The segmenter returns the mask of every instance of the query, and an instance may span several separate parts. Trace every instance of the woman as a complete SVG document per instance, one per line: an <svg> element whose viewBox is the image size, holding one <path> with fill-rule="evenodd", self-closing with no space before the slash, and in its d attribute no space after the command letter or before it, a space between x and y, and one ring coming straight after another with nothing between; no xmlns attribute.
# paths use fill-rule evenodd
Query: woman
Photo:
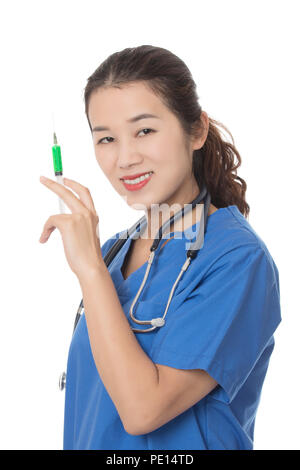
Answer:
<svg viewBox="0 0 300 470"><path fill-rule="evenodd" d="M107 268L104 258L124 230L117 233L101 245L97 234L99 221L89 190L76 181L65 179L66 188L51 180L44 183L65 201L73 213L50 216L44 227L40 242L45 242L56 227L60 230L68 263L80 282L84 305L84 312L73 335L68 358L63 449L252 449L255 418L262 388L274 343L273 335L281 320L278 270L266 246L247 221L249 207L245 200L246 182L235 174L242 161L236 147L222 139L216 124L198 104L195 84L187 67L177 56L162 48L144 45L115 53L106 59L89 78L85 91L85 109L93 140L97 162L114 188L132 208L144 208L147 219L146 228L131 234ZM204 243L177 285L163 325L147 333L134 331L137 326L129 315L130 308L143 280L152 244L159 229L173 214L195 199L205 185L211 196ZM162 316L172 288L186 258L186 244L201 227L202 203L173 223L161 241L146 285L135 307L134 316L141 321ZM147 174L144 183L132 184L132 178Z"/></svg>

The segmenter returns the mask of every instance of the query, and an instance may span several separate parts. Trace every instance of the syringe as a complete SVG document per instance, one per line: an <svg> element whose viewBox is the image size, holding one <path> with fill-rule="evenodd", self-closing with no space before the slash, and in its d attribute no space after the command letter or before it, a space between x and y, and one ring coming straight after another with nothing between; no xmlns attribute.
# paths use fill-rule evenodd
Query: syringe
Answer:
<svg viewBox="0 0 300 470"><path fill-rule="evenodd" d="M52 147L53 162L54 170L57 182L63 185L63 171L62 167L61 150L60 146L57 143L57 138L55 132L54 133L54 144ZM62 199L59 196L59 203L60 213L66 213L66 207Z"/></svg>

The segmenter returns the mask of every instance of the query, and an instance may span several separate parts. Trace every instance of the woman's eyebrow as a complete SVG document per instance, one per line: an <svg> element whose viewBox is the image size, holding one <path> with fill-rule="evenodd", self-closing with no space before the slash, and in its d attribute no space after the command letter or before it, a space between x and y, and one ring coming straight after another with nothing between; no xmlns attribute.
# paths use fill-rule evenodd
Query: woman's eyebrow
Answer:
<svg viewBox="0 0 300 470"><path fill-rule="evenodd" d="M127 122L132 123L142 119L149 118L154 118L161 119L157 116L152 114L147 113L143 113L133 117L128 120L127 121ZM97 126L92 129L92 132L98 132L106 130L111 130L107 127L101 126Z"/></svg>

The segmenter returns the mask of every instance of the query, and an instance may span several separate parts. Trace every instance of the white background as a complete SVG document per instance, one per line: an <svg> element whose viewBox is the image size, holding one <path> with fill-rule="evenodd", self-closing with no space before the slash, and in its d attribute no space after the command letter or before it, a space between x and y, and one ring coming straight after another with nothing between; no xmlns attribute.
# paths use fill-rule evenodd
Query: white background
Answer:
<svg viewBox="0 0 300 470"><path fill-rule="evenodd" d="M38 181L41 174L53 178L52 155L52 112L55 111L55 127L62 150L64 175L89 187L99 215L101 245L113 234L130 226L144 214L130 209L107 182L96 162L90 133L84 111L83 92L87 79L107 56L126 47L148 44L167 48L181 58L189 67L196 83L201 106L209 115L225 124L231 132L243 162L237 174L247 181L246 199L251 208L249 222L266 244L279 270L283 320L275 335L275 346L263 390L256 420L254 449L299 449L299 244L298 196L299 192L299 45L298 1L242 1L190 0L186 2L171 0L145 2L135 1L25 1L1 2L0 17L1 63L1 186L1 303L0 356L1 360L0 449L61 449L63 441L64 392L58 390L58 375L65 367L74 318L81 296L79 282L67 264L59 231L54 231L46 245L38 242L44 223L51 214L58 213L58 198Z"/></svg>

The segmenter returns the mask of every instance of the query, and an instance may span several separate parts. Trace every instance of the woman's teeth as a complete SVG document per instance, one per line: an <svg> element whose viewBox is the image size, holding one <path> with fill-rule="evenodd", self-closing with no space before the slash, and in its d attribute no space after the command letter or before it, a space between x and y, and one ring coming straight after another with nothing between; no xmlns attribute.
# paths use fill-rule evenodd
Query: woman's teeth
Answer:
<svg viewBox="0 0 300 470"><path fill-rule="evenodd" d="M131 184L133 185L138 183L148 178L153 172L152 171L140 177L133 180L132 179L130 180L123 179L123 181L127 184Z"/></svg>

